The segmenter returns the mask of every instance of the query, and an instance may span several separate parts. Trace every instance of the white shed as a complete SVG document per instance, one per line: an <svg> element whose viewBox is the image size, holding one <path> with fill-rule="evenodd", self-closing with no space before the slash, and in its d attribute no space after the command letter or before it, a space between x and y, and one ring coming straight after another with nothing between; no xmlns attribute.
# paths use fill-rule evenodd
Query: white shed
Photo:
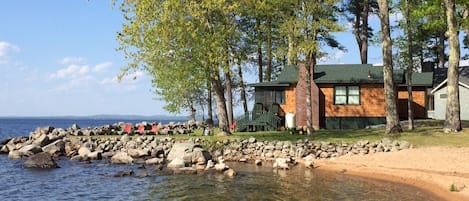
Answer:
<svg viewBox="0 0 469 201"><path fill-rule="evenodd" d="M459 81L460 108L460 112L461 120L469 120L469 67L463 67L465 68L460 68ZM447 79L436 86L431 92L434 97L434 111L433 118L443 120L445 119L446 111L446 101L448 96L447 91Z"/></svg>

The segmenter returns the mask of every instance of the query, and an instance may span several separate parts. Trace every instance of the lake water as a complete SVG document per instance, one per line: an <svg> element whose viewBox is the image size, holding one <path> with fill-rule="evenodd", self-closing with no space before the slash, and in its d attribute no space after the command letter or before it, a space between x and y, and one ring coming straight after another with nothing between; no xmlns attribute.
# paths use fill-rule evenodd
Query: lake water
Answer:
<svg viewBox="0 0 469 201"><path fill-rule="evenodd" d="M298 166L289 171L276 171L267 165L259 167L253 165L232 163L231 167L238 171L238 176L231 178L218 174L174 175L165 175L153 174L150 166L145 170L139 169L140 165L110 165L106 160L89 163L91 164L63 159L57 162L61 168L50 170L42 170L26 169L22 167L23 160L9 160L7 155L0 155L0 200L205 200L346 200L439 200L431 194L411 186L347 176L339 173L334 173L305 169ZM38 127L49 125L56 127L69 128L74 122L83 128L115 123L119 120L57 119L0 119L0 139L10 136L27 136L29 132ZM137 176L127 177L112 177L120 171L134 171ZM143 178L138 177L143 171L147 171L151 175ZM138 120L124 122L142 122Z"/></svg>

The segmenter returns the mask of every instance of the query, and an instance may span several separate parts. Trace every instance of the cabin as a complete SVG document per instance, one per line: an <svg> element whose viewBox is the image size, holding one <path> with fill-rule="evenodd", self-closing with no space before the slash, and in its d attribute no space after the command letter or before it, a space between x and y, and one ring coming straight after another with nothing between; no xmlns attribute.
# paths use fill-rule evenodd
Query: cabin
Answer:
<svg viewBox="0 0 469 201"><path fill-rule="evenodd" d="M440 76L437 77L438 81L435 86L431 92L433 96L434 104L434 111L432 111L432 118L441 120L445 120L446 110L446 101L448 97L447 92L447 69L436 69L439 73ZM460 116L461 120L469 120L469 105L464 103L464 101L469 99L469 67L459 67L459 80L458 87L459 85L460 105Z"/></svg>
<svg viewBox="0 0 469 201"><path fill-rule="evenodd" d="M385 123L385 106L383 72L383 67L366 64L342 64L338 65L315 65L311 90L312 123L314 128L341 129L365 128L367 126ZM294 127L302 127L307 125L306 82L305 75L306 69L303 64L296 66L286 66L275 81L249 84L255 89L255 103L253 111L248 115L251 121L250 125L246 117L238 123L240 131L253 130L271 130L285 126L288 120L287 116L293 116ZM427 118L427 109L429 105L429 90L432 86L433 72L428 72L413 74L413 102L415 118ZM401 117L407 118L407 93L406 76L404 70L394 70L394 78L398 92L398 110ZM257 115L264 115L263 122L256 122ZM266 120L275 123L268 126ZM271 116L272 120L266 117Z"/></svg>

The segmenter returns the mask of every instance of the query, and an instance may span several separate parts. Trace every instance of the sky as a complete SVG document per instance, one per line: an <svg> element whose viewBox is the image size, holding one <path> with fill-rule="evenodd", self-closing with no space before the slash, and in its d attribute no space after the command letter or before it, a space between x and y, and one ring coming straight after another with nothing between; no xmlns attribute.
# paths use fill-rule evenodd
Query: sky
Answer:
<svg viewBox="0 0 469 201"><path fill-rule="evenodd" d="M111 6L111 0L48 0L42 1L20 0L1 0L0 8L0 116L81 116L103 114L138 115L165 115L169 114L163 109L164 103L153 92L151 85L151 79L143 72L138 71L118 82L117 77L126 63L123 52L116 50L119 46L116 36L124 21L120 10ZM360 57L353 33L349 30L345 32L336 34L337 40L346 47L347 51L330 50L330 54L319 63L345 63L351 64L360 63ZM382 63L380 47L371 46L369 52L369 63L376 64ZM372 17L370 24L374 26L380 26L377 17ZM256 75L248 75L247 83L256 82Z"/></svg>

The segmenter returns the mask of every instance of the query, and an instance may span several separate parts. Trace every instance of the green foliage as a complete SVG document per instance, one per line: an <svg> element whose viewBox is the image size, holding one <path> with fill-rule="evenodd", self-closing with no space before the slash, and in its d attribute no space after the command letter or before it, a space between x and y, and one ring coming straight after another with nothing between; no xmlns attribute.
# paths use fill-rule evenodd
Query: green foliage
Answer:
<svg viewBox="0 0 469 201"><path fill-rule="evenodd" d="M458 190L454 183L452 185L451 183L449 190L452 192L458 192Z"/></svg>

